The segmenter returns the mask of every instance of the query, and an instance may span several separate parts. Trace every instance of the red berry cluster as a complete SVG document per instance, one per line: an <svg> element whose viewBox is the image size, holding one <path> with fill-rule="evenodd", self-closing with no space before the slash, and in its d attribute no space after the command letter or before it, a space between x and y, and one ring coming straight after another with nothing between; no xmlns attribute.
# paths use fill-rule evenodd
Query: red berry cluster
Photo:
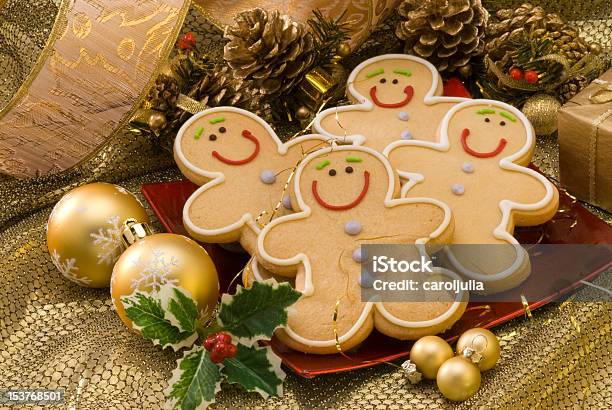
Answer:
<svg viewBox="0 0 612 410"><path fill-rule="evenodd" d="M204 344L205 349L209 351L211 360L214 363L219 363L228 357L235 357L237 353L237 347L231 343L232 337L228 333L220 332L208 336L205 341Z"/></svg>
<svg viewBox="0 0 612 410"><path fill-rule="evenodd" d="M186 32L179 41L179 48L182 50L190 50L194 48L197 40L195 36L192 32Z"/></svg>
<svg viewBox="0 0 612 410"><path fill-rule="evenodd" d="M536 84L539 80L539 76L537 72L533 70L529 70L525 71L517 67L512 67L509 71L510 76L515 80L519 81L524 79L526 81L531 84Z"/></svg>

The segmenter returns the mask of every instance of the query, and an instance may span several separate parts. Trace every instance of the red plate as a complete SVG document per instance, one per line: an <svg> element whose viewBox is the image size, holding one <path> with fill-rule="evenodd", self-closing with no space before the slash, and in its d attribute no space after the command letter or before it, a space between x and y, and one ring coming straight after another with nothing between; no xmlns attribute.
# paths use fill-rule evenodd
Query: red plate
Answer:
<svg viewBox="0 0 612 410"><path fill-rule="evenodd" d="M394 339L374 331L356 350L348 353L348 357L341 355L315 355L298 352L287 347L274 337L271 342L272 348L281 358L284 364L301 376L312 377L321 374L350 370L374 365L381 362L408 356L411 344ZM540 226L516 230L516 235L521 243L534 243L538 242L556 244L585 244L612 243L612 228L592 214L562 191L560 197L560 212L548 223ZM582 285L579 280L591 280L599 274L612 266L612 262L608 257L600 258L587 264L578 258L565 256L560 248L558 253L548 252L531 257L532 273L524 286L534 285L553 277L568 284L564 289L529 303L529 308L533 310ZM170 183L148 184L142 186L142 191L157 216L168 232L187 235L182 222L182 211L184 203L197 186L188 181ZM455 340L464 330L475 327L491 328L526 313L516 290L514 294L508 294L504 300L516 300L516 302L505 302L487 303L489 309L484 308L484 303L470 302L464 316L449 330L442 335L449 341ZM231 281L247 262L248 255L229 252L216 245L203 244L213 259L218 270L223 291L234 291L229 286Z"/></svg>

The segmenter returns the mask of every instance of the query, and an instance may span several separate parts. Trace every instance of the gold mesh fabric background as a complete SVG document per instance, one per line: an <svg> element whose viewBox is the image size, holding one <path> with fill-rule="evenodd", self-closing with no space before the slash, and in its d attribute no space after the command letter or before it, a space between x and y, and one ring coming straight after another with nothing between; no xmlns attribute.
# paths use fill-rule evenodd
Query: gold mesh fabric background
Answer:
<svg viewBox="0 0 612 410"><path fill-rule="evenodd" d="M0 5L4 4L0 11L0 74L0 111L6 105L30 72L38 58L46 43L57 15L59 0L33 0L26 2L18 0L0 0Z"/></svg>
<svg viewBox="0 0 612 410"><path fill-rule="evenodd" d="M85 289L63 279L50 260L45 243L45 225L51 206L66 191L80 184L98 180L116 182L137 193L142 183L177 180L181 176L167 154L152 147L146 139L124 132L116 132L102 150L82 164L62 173L26 181L6 180L0 183L0 373L0 388L65 388L66 408L87 409L154 409L163 407L163 391L177 357L174 353L162 351L125 328L114 312L108 290ZM307 380L288 373L284 397L265 400L226 384L217 398L216 408L387 408L394 409L499 408L520 409L543 408L612 408L611 320L612 307L610 303L578 302L581 297L595 298L600 291L586 287L567 302L551 304L534 312L533 319L519 318L494 330L502 342L502 357L497 367L483 375L483 385L475 397L461 404L453 404L444 399L432 382L407 386L401 372L387 365ZM555 138L539 139L535 162L547 174L556 177L558 164ZM214 50L221 40L220 34L193 11L187 17L184 31L195 30L203 40L204 46ZM382 26L349 62L356 62L368 56L385 52L392 36L391 26ZM612 289L609 275L596 280L595 284ZM590 208L611 224L612 215ZM570 11L578 7L575 2L562 1ZM598 36L594 30L586 34Z"/></svg>

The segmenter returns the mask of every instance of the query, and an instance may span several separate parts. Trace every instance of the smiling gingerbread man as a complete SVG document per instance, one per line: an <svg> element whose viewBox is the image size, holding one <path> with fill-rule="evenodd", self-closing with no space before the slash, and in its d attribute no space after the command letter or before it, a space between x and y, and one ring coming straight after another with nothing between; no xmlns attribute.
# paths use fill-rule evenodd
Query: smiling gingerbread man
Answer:
<svg viewBox="0 0 612 410"><path fill-rule="evenodd" d="M218 107L196 114L182 126L175 141L174 149L175 159L182 173L193 182L202 186L191 195L183 209L184 226L193 237L204 242L223 243L239 241L246 250L252 253L258 232L272 217L290 211L291 204L288 196L283 197L285 185L297 163L310 152L328 145L324 136L310 135L295 138L283 144L268 124L256 115L241 109L230 107Z"/></svg>
<svg viewBox="0 0 612 410"><path fill-rule="evenodd" d="M389 54L369 59L358 65L351 73L347 82L347 96L356 104L326 109L317 116L313 125L315 132L344 141L370 147L381 152L390 143L403 139L434 140L439 123L448 110L459 102L465 101L465 98L441 96L443 91L440 77L434 66L421 58L400 54Z"/></svg>
<svg viewBox="0 0 612 410"><path fill-rule="evenodd" d="M455 221L453 244L446 253L452 267L469 279L482 280L485 284L485 293L495 293L515 287L530 274L529 258L513 236L514 225L530 226L543 223L555 215L558 205L558 191L544 176L526 167L530 162L535 145L535 137L531 124L519 110L505 103L489 100L469 100L453 107L442 120L438 142L414 141L398 141L388 146L384 153L398 172L408 180L402 189L403 196L411 197L430 196L445 202L451 207Z"/></svg>
<svg viewBox="0 0 612 410"><path fill-rule="evenodd" d="M311 154L301 162L296 171L291 192L296 213L279 217L263 228L258 238L257 257L260 263L274 272L295 273L295 288L304 294L290 310L287 326L276 334L287 345L300 351L324 354L337 352L336 338L343 350L349 349L364 340L374 327L385 334L402 339L413 339L428 334L435 334L451 326L465 310L462 294L451 300L419 301L407 303L396 302L388 303L361 300L361 245L373 243L419 244L447 242L452 232L452 220L448 207L439 201L426 198L398 199L399 191L398 178L383 155L367 147L342 145L323 149ZM452 272L438 274L459 279Z"/></svg>

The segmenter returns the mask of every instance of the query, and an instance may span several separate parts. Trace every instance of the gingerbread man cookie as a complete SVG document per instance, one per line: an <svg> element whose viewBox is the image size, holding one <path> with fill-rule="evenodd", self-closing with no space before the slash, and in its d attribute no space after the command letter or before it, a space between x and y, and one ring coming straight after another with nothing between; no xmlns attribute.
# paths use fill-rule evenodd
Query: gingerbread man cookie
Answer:
<svg viewBox="0 0 612 410"><path fill-rule="evenodd" d="M450 205L455 219L454 246L445 250L452 267L467 278L484 281L486 293L496 293L517 286L530 274L529 257L513 236L514 225L537 225L545 222L555 214L558 206L558 191L543 175L526 167L530 162L535 145L534 133L531 124L519 110L505 103L489 100L469 100L453 107L442 120L438 142L416 141L398 141L389 145L384 152L396 170L409 180L402 189L403 196L432 196Z"/></svg>
<svg viewBox="0 0 612 410"><path fill-rule="evenodd" d="M316 117L313 127L315 132L347 142L368 146L381 152L390 143L403 139L434 140L439 123L447 111L456 104L465 100L465 98L441 96L443 91L441 78L433 65L427 61L414 56L399 54L388 54L369 59L358 65L351 73L347 82L347 96L356 104L326 109Z"/></svg>
<svg viewBox="0 0 612 410"><path fill-rule="evenodd" d="M414 339L423 335L441 332L457 321L465 309L462 293L449 301L437 301L403 303L363 302L360 297L361 245L375 243L425 244L447 242L452 232L452 219L448 207L440 201L426 198L398 199L399 191L398 178L383 155L367 147L341 145L323 149L311 154L300 163L293 178L291 196L297 212L277 218L263 228L258 238L257 257L262 265L274 272L293 271L295 275L295 287L304 294L289 313L288 326L276 334L287 345L300 351L324 354L337 353L337 342L344 351L353 347L365 339L374 327L385 334L402 339ZM443 274L458 278L452 271Z"/></svg>
<svg viewBox="0 0 612 410"><path fill-rule="evenodd" d="M231 107L220 107L206 110L195 115L181 127L176 138L174 148L175 159L182 173L192 181L202 186L191 195L183 209L184 226L193 237L204 242L223 243L239 241L248 252L253 253L258 231L274 216L286 212L292 207L288 197L283 198L283 191L288 178L299 161L311 151L328 146L324 137L316 135L309 135L296 138L283 144L269 125L259 117L247 111Z"/></svg>

